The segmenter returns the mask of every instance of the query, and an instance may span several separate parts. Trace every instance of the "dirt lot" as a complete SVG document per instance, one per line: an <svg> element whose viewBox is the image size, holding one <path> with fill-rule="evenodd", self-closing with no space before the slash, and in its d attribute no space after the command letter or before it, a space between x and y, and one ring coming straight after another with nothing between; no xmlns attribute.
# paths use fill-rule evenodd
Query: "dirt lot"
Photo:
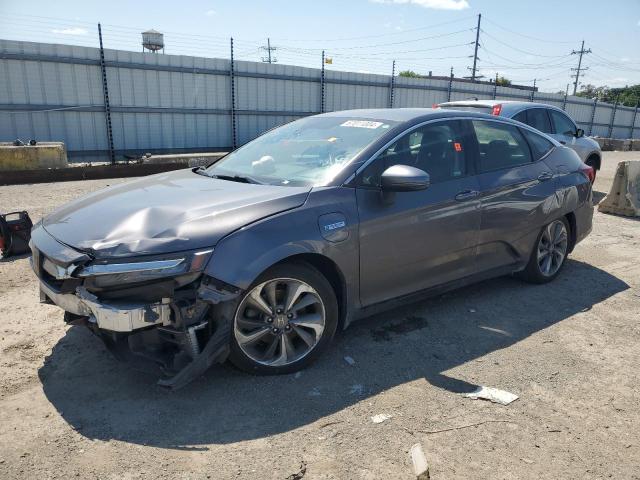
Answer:
<svg viewBox="0 0 640 480"><path fill-rule="evenodd" d="M155 386L153 379L113 360L97 339L80 327L64 327L61 310L37 303L37 284L25 257L0 264L0 478L67 478L136 479L141 478L342 479L413 478L408 449L420 441L430 462L432 479L476 478L487 479L541 478L548 479L640 479L640 221L596 213L593 233L575 249L561 277L547 286L531 286L510 278L493 280L360 322L342 334L331 350L314 366L298 375L263 378L250 377L227 367L217 367L185 389L170 394ZM0 210L28 209L35 219L76 196L122 180L103 180L0 188ZM480 383L518 394L521 398L507 407L460 396ZM617 161L640 157L638 153L607 153L594 190L608 192ZM377 425L369 417L383 412L392 418ZM350 366L343 357L352 356L356 363Z"/></svg>

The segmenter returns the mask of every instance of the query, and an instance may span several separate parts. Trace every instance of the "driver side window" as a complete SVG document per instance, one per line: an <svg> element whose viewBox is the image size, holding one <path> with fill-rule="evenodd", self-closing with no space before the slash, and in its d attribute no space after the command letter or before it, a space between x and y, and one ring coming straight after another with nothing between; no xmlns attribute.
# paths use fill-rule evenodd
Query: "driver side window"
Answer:
<svg viewBox="0 0 640 480"><path fill-rule="evenodd" d="M426 125L404 135L382 152L362 173L359 184L365 186L376 187L380 185L380 177L385 170L394 165L400 164L412 166L425 171L430 175L431 183L438 183L467 175L467 164L466 151L460 130L459 121L444 121Z"/></svg>
<svg viewBox="0 0 640 480"><path fill-rule="evenodd" d="M550 113L554 128L556 134L573 135L576 133L576 125L564 114L554 110L550 110L549 113Z"/></svg>

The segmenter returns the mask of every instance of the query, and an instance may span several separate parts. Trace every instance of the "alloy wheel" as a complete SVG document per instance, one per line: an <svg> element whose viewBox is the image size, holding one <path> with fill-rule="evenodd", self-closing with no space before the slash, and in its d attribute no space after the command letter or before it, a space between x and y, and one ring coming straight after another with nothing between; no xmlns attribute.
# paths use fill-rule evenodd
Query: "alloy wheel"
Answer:
<svg viewBox="0 0 640 480"><path fill-rule="evenodd" d="M325 308L321 298L314 288L303 281L289 278L278 278L257 285L245 295L236 312L234 323L234 336L242 352L252 360L263 365L274 366L284 366L296 362L312 351L320 341L325 327Z"/></svg>
<svg viewBox="0 0 640 480"><path fill-rule="evenodd" d="M541 274L547 277L550 277L556 274L562 265L567 254L568 240L567 229L564 222L560 220L556 220L545 227L540 238L537 249L537 263Z"/></svg>

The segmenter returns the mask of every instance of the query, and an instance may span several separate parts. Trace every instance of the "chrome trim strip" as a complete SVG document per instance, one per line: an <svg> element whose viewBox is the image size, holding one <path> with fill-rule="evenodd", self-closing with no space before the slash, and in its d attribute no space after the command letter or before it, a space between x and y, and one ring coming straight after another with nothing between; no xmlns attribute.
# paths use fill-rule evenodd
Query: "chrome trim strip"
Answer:
<svg viewBox="0 0 640 480"><path fill-rule="evenodd" d="M176 259L152 261L148 262L139 262L97 265L91 265L84 268L82 270L78 275L80 277L96 276L113 274L128 273L154 270L164 270L177 267L185 261L185 258L180 258Z"/></svg>

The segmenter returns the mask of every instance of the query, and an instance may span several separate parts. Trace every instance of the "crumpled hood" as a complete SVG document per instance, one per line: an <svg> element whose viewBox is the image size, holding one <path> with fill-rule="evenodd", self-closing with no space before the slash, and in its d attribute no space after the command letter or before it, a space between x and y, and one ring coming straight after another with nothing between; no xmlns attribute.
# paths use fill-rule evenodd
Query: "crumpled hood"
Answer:
<svg viewBox="0 0 640 480"><path fill-rule="evenodd" d="M303 205L311 187L291 187L248 184L216 179L197 174L190 170L179 170L142 178L95 192L67 204L52 213L43 220L43 226L51 235L64 244L89 253L98 258L119 257L134 255L167 253L213 246L222 238L235 230L258 220Z"/></svg>

